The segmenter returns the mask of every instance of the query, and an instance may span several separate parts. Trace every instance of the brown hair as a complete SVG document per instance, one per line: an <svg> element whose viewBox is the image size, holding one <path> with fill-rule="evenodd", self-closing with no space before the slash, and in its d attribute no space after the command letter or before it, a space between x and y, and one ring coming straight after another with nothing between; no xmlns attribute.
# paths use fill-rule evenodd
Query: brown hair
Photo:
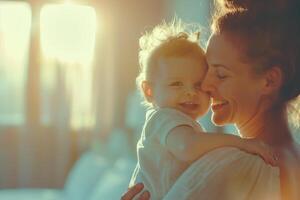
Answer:
<svg viewBox="0 0 300 200"><path fill-rule="evenodd" d="M232 40L237 39L243 41L243 48L245 59L253 64L255 70L258 74L276 66L280 67L284 77L283 84L279 92L279 102L293 107L293 111L288 114L298 127L300 124L299 104L300 104L300 27L300 0L220 0L216 2L217 9L213 20L212 29L213 33L218 34L223 33L228 35Z"/></svg>

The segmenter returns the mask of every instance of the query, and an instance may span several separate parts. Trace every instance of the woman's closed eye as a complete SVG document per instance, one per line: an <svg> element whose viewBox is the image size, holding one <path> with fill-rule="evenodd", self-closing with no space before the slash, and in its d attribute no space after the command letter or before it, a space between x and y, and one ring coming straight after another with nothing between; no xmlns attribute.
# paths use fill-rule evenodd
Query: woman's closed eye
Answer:
<svg viewBox="0 0 300 200"><path fill-rule="evenodd" d="M216 77L221 80L223 80L227 78L228 76L225 72L220 70L216 70Z"/></svg>

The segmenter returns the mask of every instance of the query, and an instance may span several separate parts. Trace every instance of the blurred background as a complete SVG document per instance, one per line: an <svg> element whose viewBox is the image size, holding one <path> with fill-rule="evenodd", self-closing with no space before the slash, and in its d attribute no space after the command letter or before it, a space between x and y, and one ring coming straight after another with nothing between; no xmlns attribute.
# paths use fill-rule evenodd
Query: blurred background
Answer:
<svg viewBox="0 0 300 200"><path fill-rule="evenodd" d="M202 38L203 47L209 35L209 21L213 7L211 0L104 0L60 1L48 0L4 1L0 0L0 145L0 200L25 199L93 199L119 199L120 195L126 188L136 161L135 147L144 119L145 109L140 104L140 98L135 89L135 78L138 73L138 39L143 33L164 20L168 21L176 16L189 23L198 23L203 27ZM235 133L233 126L225 127L214 127L210 122L210 113L200 121L208 131L222 131Z"/></svg>

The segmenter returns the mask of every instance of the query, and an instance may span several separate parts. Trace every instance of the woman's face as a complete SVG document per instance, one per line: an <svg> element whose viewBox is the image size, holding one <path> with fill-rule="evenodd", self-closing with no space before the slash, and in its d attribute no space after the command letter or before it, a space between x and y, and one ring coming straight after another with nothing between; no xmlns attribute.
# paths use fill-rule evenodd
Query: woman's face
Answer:
<svg viewBox="0 0 300 200"><path fill-rule="evenodd" d="M224 125L230 123L234 123L239 126L243 126L253 118L258 111L262 95L261 90L263 80L253 72L251 64L243 62L241 59L242 54L237 44L232 42L232 40L228 40L225 35L212 35L209 41L206 55L209 68L202 86L203 90L210 93L212 100L212 104L211 106L213 113L212 119L215 124L220 125Z"/></svg>

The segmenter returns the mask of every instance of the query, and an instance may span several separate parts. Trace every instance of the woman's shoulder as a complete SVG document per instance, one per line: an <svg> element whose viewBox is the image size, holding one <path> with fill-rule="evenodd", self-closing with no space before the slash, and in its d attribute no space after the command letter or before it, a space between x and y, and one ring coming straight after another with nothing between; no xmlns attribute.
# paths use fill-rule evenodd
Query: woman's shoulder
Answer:
<svg viewBox="0 0 300 200"><path fill-rule="evenodd" d="M296 169L297 172L300 173L300 144L296 143L292 143L290 144L285 146L281 148L280 147L279 154L280 167L285 168Z"/></svg>
<svg viewBox="0 0 300 200"><path fill-rule="evenodd" d="M257 155L250 154L233 147L222 147L224 148L219 148L208 153L198 160L193 163L194 168L207 168L206 173L210 176L222 176L230 178L230 180L234 182L234 178L238 179L242 177L254 178L256 179L252 181L260 181L257 179L258 175L265 177L275 178L279 177L279 167L274 167L266 163L262 158ZM231 171L233 174L230 175Z"/></svg>
<svg viewBox="0 0 300 200"><path fill-rule="evenodd" d="M200 196L201 198L206 199L227 199L279 199L280 195L280 189L279 168L268 165L258 156L246 153L236 148L224 147L210 152L192 164L180 177L176 182L168 194L166 199L171 199L179 195L180 195L180 199L192 199Z"/></svg>
<svg viewBox="0 0 300 200"><path fill-rule="evenodd" d="M231 165L235 164L235 168L237 169L239 168L243 168L243 163L245 168L246 167L256 165L261 166L261 170L263 168L274 169L274 171L278 171L278 167L273 167L265 162L260 156L248 153L237 148L233 147L224 147L213 150L207 153L195 162L194 163L195 165L199 165L203 166L208 165L213 165L216 163L218 163L217 167L219 168L225 165Z"/></svg>
<svg viewBox="0 0 300 200"><path fill-rule="evenodd" d="M284 198L289 199L300 199L300 193L299 189L300 181L300 145L296 143L295 143L288 145L281 149L279 159L280 172L282 188L282 194Z"/></svg>

